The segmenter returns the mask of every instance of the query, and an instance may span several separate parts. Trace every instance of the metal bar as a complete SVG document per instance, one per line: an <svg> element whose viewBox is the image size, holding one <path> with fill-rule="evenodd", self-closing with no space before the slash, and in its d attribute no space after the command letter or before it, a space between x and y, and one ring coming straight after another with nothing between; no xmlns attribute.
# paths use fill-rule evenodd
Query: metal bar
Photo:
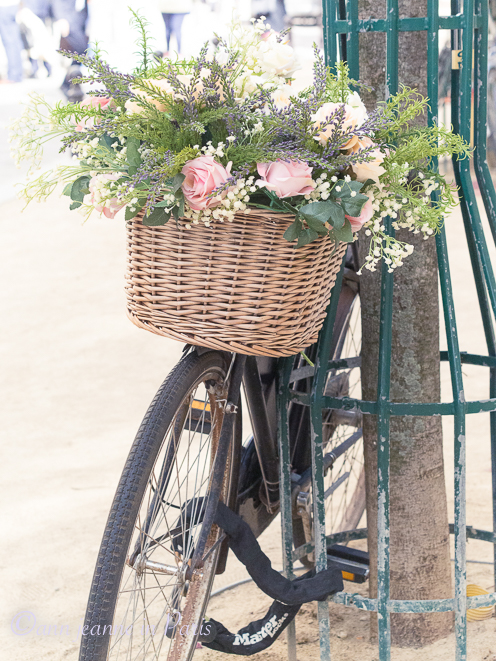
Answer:
<svg viewBox="0 0 496 661"><path fill-rule="evenodd" d="M291 468L290 445L288 418L288 383L293 363L293 358L280 359L278 373L277 396L278 435L279 463L280 503L283 558L283 568L285 576L289 579L294 579L293 564L293 540L292 517L291 488ZM292 620L286 631L288 654L288 661L296 661L296 633L295 620Z"/></svg>
<svg viewBox="0 0 496 661"><path fill-rule="evenodd" d="M456 402L418 403L408 403L390 402L387 404L390 415L397 416L419 416L452 415L456 415ZM324 409L351 410L357 410L367 414L378 414L378 409L377 402L347 398L323 397ZM475 414L483 412L491 412L496 410L496 398L492 398L485 400L477 400L465 402L465 414ZM311 399L307 393L301 393L291 390L289 391L290 401L306 406L311 406Z"/></svg>
<svg viewBox="0 0 496 661"><path fill-rule="evenodd" d="M496 194L487 162L487 95L488 73L488 0L475 0L475 11L481 14L481 23L475 34L474 53L474 71L476 83L474 87L474 117L478 117L474 124L474 141L475 153L474 166L488 220L494 241L496 242ZM496 531L496 413L490 413L491 454L492 474L493 518L493 530ZM492 356L496 355L496 343L492 319L487 319L487 326L490 326L490 334L486 329L486 340L488 344L488 351ZM490 398L496 397L496 371L493 367L490 372ZM496 584L496 545L494 551L494 576Z"/></svg>
<svg viewBox="0 0 496 661"><path fill-rule="evenodd" d="M277 457L277 441L274 437L268 414L257 360L255 356L247 356L243 377L243 381L256 448L269 505L276 505L279 499L278 493L279 487L279 463Z"/></svg>
<svg viewBox="0 0 496 661"><path fill-rule="evenodd" d="M466 462L465 453L465 416L466 408L455 315L444 227L436 238L440 281L447 338L454 403L455 487L455 602L456 660L461 661L466 658L466 560L465 481Z"/></svg>
<svg viewBox="0 0 496 661"><path fill-rule="evenodd" d="M242 377L246 359L246 355L236 354L228 389L227 399L219 441L211 473L210 483L202 528L198 539L196 543L191 565L193 569L200 568L208 536L213 523L220 496L229 449L233 431L233 416L235 416L239 400Z"/></svg>
<svg viewBox="0 0 496 661"><path fill-rule="evenodd" d="M481 22L475 33L474 44L474 74L477 82L474 86L474 115L477 119L474 123L474 167L494 241L496 242L496 194L487 162L487 152L486 148L487 136L487 94L488 72L488 0L475 0L475 11L481 15Z"/></svg>
<svg viewBox="0 0 496 661"><path fill-rule="evenodd" d="M338 60L337 41L335 26L337 22L338 0L327 0L322 2L323 10L323 35L325 58L326 64L333 69Z"/></svg>
<svg viewBox="0 0 496 661"><path fill-rule="evenodd" d="M460 352L461 363L493 368L496 367L496 356L487 356L476 354L472 354L465 352ZM440 351L440 361L448 361L448 351Z"/></svg>
<svg viewBox="0 0 496 661"><path fill-rule="evenodd" d="M331 342L343 277L344 257L342 267L338 275L333 289L325 323L319 337L311 395L311 436L312 478L312 494L315 552L315 563L317 572L327 569L327 548L325 530L325 515L323 438L322 403L327 371L327 365L330 358ZM329 616L327 600L318 603L319 638L320 644L320 661L327 661L331 660Z"/></svg>
<svg viewBox="0 0 496 661"><path fill-rule="evenodd" d="M396 613L445 612L453 611L455 607L455 599L439 599L437 600L390 600L388 607L389 613L396 612ZM330 601L348 606L354 606L359 609L372 612L377 610L377 600L365 597L356 593L347 593L341 592L331 596ZM467 608L473 609L478 608L492 606L496 603L496 591L494 593L467 598Z"/></svg>
<svg viewBox="0 0 496 661"><path fill-rule="evenodd" d="M398 9L398 0L387 0L386 5L387 18L386 21L386 101L389 96L397 93L398 89L398 38L399 34L398 29L399 14Z"/></svg>
<svg viewBox="0 0 496 661"><path fill-rule="evenodd" d="M357 29L358 19L358 2L355 0L346 0L346 4L347 22L350 29L347 33L346 38L347 63L349 68L351 78L358 80L359 78L359 33Z"/></svg>
<svg viewBox="0 0 496 661"><path fill-rule="evenodd" d="M461 362L458 357L459 351L457 336L450 323L454 313L445 240L444 232L437 236L438 256L447 272L445 278L440 278L443 297L450 363L453 397L457 409L454 421L454 464L455 478L454 482L455 516L455 632L456 644L455 657L457 661L465 661L467 628L466 611L466 530L465 512L466 498L465 402L461 369ZM473 25L473 3L468 0L464 3L465 25L463 32L463 47L464 59L461 70L452 70L452 120L456 132L470 140L471 104L471 69ZM471 253L474 257L474 242L469 237L472 233L468 228L473 225L476 208L470 176L470 170L462 167L462 162L457 161L458 167L454 166L455 177L460 181L462 194L460 199L465 228ZM458 11L460 4L459 0L451 0L452 11ZM457 34L452 32L452 51L456 48Z"/></svg>
<svg viewBox="0 0 496 661"><path fill-rule="evenodd" d="M357 20L354 28L348 19L336 20L334 26L334 32L338 34L349 34L355 30L359 33L372 32L387 32L387 20L383 19L365 19ZM429 29L429 19L422 17L417 17L413 18L398 18L398 32L404 32L424 31ZM465 26L463 13L458 15L445 17L439 17L439 29L461 29ZM479 25L482 21L477 22Z"/></svg>
<svg viewBox="0 0 496 661"><path fill-rule="evenodd" d="M388 273L388 266L383 262L382 269L380 319L379 355L377 395L377 486L378 500L377 523L377 595L378 629L379 661L389 661L391 650L390 618L387 606L390 595L390 559L389 538L390 532L389 509L389 487L390 411L389 406L392 329L393 273ZM387 233L392 232L391 219L387 218L385 224Z"/></svg>

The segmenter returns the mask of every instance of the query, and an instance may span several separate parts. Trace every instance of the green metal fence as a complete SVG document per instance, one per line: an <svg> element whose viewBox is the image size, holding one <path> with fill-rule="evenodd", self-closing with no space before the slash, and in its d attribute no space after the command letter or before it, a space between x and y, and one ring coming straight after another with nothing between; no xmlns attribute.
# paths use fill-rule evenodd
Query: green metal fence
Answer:
<svg viewBox="0 0 496 661"><path fill-rule="evenodd" d="M441 360L449 361L453 399L446 403L399 403L390 401L390 370L393 286L394 275L383 266L381 292L381 324L377 400L371 401L323 396L327 370L337 367L330 359L329 349L341 280L336 283L325 325L321 333L312 391L307 396L288 390L291 359L281 362L279 397L281 472L281 505L286 573L292 577L293 563L298 556L292 549L292 521L287 419L287 407L292 400L311 407L313 439L313 510L316 565L319 571L327 566L324 501L322 412L326 409L359 409L363 414L376 414L378 423L378 577L377 598L366 598L357 594L339 593L333 601L364 610L378 612L378 644L380 661L389 661L391 653L390 613L409 613L451 611L455 612L456 661L467 659L466 609L496 604L496 594L466 598L466 541L468 536L494 544L496 562L496 339L494 320L496 313L496 283L472 181L469 160L452 162L459 190L463 219L487 346L487 355L460 353L445 233L443 229L436 237L439 273L448 350L441 353ZM430 600L390 600L389 577L389 433L390 416L447 415L454 417L455 520L451 528L455 544L455 588L453 598ZM359 33L364 32L381 32L386 34L386 89L391 95L398 90L398 41L400 32L427 31L428 93L431 103L429 122L437 122L439 29L451 30L451 50L461 52L461 66L452 71L452 122L454 130L470 142L473 99L474 133L474 167L493 239L496 243L496 196L486 161L488 0L451 0L451 16L439 16L438 0L429 0L427 16L422 18L399 18L398 0L387 0L386 19L359 20L358 0L324 0L324 43L328 63L332 65L338 58L339 48L346 44L348 53L354 55L348 61L352 77L359 78ZM465 451L465 423L467 414L490 413L493 508L493 533L467 527L465 515L466 462ZM462 363L489 368L490 400L465 401ZM330 660L330 638L327 603L318 603L321 661ZM288 630L288 659L296 660L295 625ZM355 531L354 539L367 535L365 531ZM332 541L338 541L344 535L335 535ZM388 231L393 231L389 220Z"/></svg>

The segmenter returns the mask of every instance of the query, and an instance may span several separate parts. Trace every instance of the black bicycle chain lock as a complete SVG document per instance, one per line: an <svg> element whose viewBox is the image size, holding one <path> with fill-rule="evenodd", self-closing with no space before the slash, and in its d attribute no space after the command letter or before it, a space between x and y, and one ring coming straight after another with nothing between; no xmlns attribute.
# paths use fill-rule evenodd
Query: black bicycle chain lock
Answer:
<svg viewBox="0 0 496 661"><path fill-rule="evenodd" d="M214 521L228 536L230 547L238 559L246 568L257 587L274 600L264 617L252 622L235 633L231 633L223 624L213 619L209 619L202 624L198 639L205 647L221 652L239 655L251 655L267 649L280 635L295 617L302 604L314 601L323 601L330 595L343 589L342 571L329 562L327 569L316 574L314 569L291 581L272 568L270 559L263 552L248 524L223 503L219 502ZM196 499L192 499L186 506L174 530L179 529L181 518L189 530L192 517L198 523L204 508ZM173 546L176 550L178 540L173 539ZM174 636L172 627L167 637Z"/></svg>

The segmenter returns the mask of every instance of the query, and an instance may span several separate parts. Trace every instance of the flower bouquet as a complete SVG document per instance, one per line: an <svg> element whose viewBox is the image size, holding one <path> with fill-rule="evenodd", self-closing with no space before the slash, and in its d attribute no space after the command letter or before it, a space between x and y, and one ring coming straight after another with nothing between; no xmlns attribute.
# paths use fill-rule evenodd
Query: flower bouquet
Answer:
<svg viewBox="0 0 496 661"><path fill-rule="evenodd" d="M330 293L347 245L361 235L371 243L364 267L374 271L381 258L394 270L414 248L386 233L385 218L390 217L394 229L406 228L427 237L437 231L455 201L451 187L430 165L436 156L468 154L461 138L441 127L411 129L412 121L426 110L427 100L406 88L368 113L360 97L361 84L350 79L344 63L332 73L315 47L313 85L296 93L290 83L299 63L284 34L274 33L262 18L248 28L234 24L229 41L221 39L213 50L206 43L198 57L188 60L155 60L150 50L144 20L134 14L142 56L140 67L128 76L108 67L97 50L92 56L67 54L87 68L83 81L94 86L88 99L77 105L58 103L53 108L38 96L12 128L16 158L32 158L34 170L39 166L44 140L58 137L76 161L29 180L22 192L27 199L48 197L62 181L64 194L71 199L70 208L88 214L95 210L110 218L123 214L128 232L128 313L134 323L151 331L194 344L260 355L292 355L315 341L323 320Z"/></svg>

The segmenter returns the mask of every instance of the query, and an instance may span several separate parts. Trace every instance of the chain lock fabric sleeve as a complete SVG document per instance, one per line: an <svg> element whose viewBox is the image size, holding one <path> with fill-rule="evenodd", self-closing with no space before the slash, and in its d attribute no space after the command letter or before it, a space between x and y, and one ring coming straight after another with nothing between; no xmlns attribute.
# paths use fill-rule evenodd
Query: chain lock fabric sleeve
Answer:
<svg viewBox="0 0 496 661"><path fill-rule="evenodd" d="M270 560L263 552L248 524L244 521L224 504L220 502L216 511L215 523L226 532L229 538L229 545L236 556L245 566L254 582L264 593L283 604L290 606L295 606L312 601L323 601L331 594L343 589L342 572L333 566L303 580L290 581L272 568Z"/></svg>

